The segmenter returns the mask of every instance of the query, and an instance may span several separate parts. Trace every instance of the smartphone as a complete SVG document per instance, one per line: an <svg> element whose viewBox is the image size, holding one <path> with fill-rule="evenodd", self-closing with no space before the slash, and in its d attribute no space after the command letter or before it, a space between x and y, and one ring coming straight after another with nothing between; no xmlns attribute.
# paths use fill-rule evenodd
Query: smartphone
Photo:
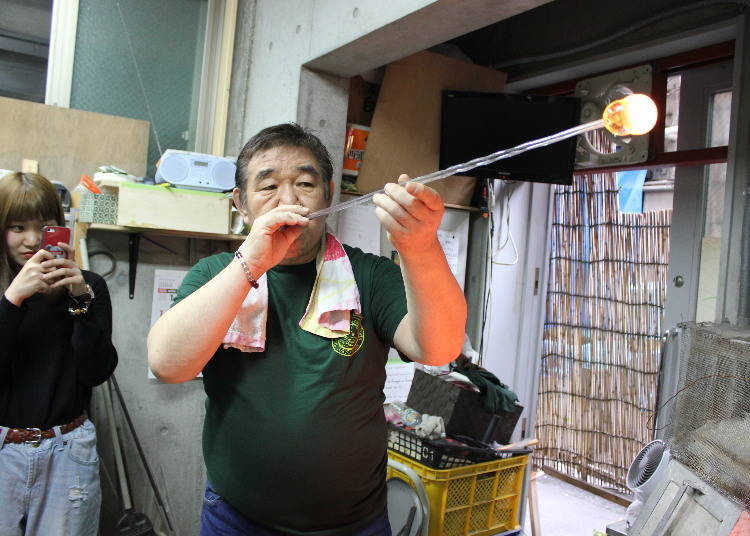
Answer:
<svg viewBox="0 0 750 536"><path fill-rule="evenodd" d="M58 246L59 241L70 245L70 229L66 227L54 226L44 226L42 230L42 241L41 248L50 252L57 258L66 258L66 253L62 248Z"/></svg>

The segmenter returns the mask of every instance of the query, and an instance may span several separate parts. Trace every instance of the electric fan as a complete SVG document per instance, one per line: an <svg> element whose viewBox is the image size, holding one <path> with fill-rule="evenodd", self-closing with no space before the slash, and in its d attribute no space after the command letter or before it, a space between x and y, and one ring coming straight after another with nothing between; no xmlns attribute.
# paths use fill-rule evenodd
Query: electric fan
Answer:
<svg viewBox="0 0 750 536"><path fill-rule="evenodd" d="M626 479L626 484L634 493L634 499L626 512L626 522L629 529L633 525L646 501L666 473L667 467L670 459L670 455L665 443L660 440L654 440L648 444L640 451L631 464Z"/></svg>

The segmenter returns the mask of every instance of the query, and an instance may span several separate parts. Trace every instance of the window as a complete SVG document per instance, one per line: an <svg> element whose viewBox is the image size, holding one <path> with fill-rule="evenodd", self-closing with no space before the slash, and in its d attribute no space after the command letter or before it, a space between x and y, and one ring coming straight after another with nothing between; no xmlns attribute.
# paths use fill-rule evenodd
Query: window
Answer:
<svg viewBox="0 0 750 536"><path fill-rule="evenodd" d="M0 96L44 103L49 47L52 0L3 0L0 12Z"/></svg>

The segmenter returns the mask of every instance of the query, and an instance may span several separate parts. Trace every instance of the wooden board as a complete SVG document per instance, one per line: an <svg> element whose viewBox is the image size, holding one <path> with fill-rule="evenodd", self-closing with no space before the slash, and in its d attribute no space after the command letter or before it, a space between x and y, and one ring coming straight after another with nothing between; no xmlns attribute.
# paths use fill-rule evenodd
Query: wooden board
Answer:
<svg viewBox="0 0 750 536"><path fill-rule="evenodd" d="M539 472L534 471L530 478L528 490L528 500L529 514L531 529L531 536L542 536L540 520L536 481Z"/></svg>
<svg viewBox="0 0 750 536"><path fill-rule="evenodd" d="M77 185L81 174L93 175L98 166L110 164L119 167L136 176L145 176L149 131L149 122L145 121L46 105L14 99L0 97L0 169L20 170L24 159L38 161L38 172L51 180L58 180L70 188Z"/></svg>
<svg viewBox="0 0 750 536"><path fill-rule="evenodd" d="M370 192L381 188L387 182L394 181L400 173L407 173L413 177L436 171L439 166L440 132L442 91L446 89L470 91L501 92L504 88L506 77L505 73L425 51L392 63L387 67L373 118L363 162L357 181L357 189L362 192ZM430 184L442 194L446 203L466 205L473 191L474 179L462 177L441 180Z"/></svg>

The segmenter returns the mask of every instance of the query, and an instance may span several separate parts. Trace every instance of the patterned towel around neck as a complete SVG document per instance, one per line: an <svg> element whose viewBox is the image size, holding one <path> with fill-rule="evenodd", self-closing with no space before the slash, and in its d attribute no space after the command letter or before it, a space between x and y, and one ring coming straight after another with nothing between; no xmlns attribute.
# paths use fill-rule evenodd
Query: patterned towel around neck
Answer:
<svg viewBox="0 0 750 536"><path fill-rule="evenodd" d="M360 299L351 264L343 246L330 232L326 232L323 238L324 243L319 252L316 261L316 277L305 313L298 323L303 330L330 339L344 337L349 333L351 312L361 313ZM232 347L245 352L262 352L265 348L268 305L268 292L267 277L265 273L258 281L259 288L255 289L251 288L246 297L222 342L225 349Z"/></svg>

